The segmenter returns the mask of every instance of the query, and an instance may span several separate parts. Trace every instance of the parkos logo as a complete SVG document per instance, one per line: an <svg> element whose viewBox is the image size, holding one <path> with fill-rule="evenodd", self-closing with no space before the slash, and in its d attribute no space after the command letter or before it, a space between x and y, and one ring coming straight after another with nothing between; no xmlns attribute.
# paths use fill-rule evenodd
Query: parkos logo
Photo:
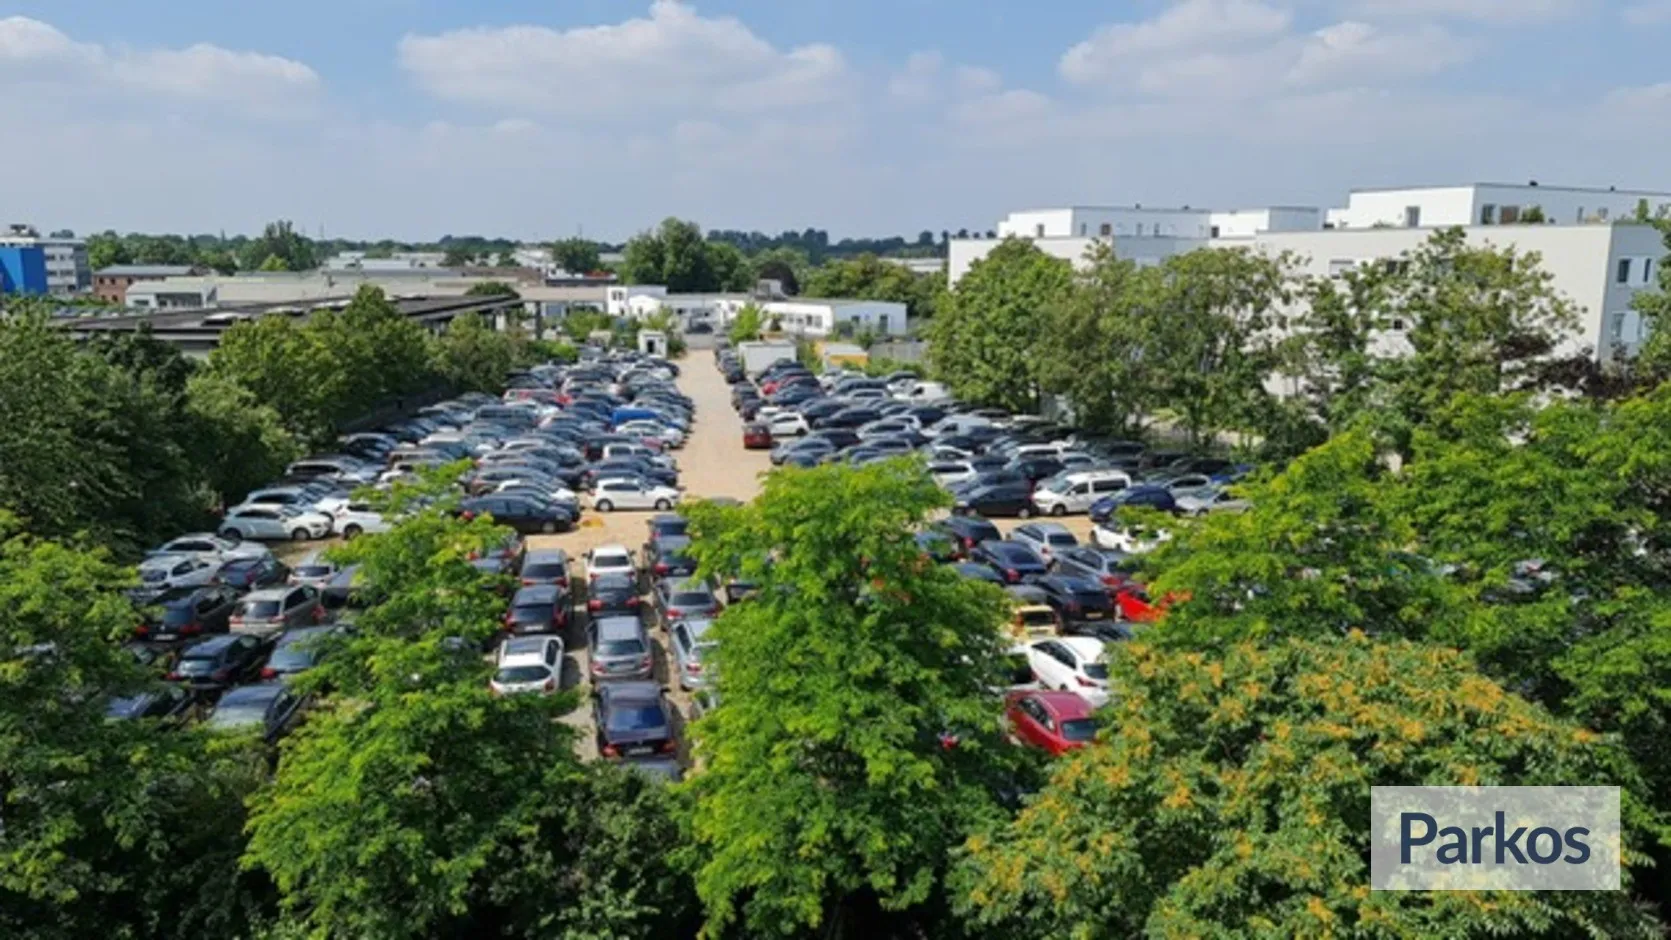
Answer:
<svg viewBox="0 0 1671 940"><path fill-rule="evenodd" d="M1616 890L1620 888L1621 865L1619 789L1615 787L1373 787L1371 797L1371 887L1376 890Z"/></svg>

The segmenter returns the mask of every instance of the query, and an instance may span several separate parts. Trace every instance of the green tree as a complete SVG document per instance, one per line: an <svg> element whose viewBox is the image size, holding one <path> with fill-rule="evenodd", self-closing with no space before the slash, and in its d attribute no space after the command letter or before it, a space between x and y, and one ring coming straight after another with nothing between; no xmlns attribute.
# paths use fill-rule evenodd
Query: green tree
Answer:
<svg viewBox="0 0 1671 940"><path fill-rule="evenodd" d="M1079 423L1088 428L1127 434L1138 433L1153 411L1163 404L1158 391L1163 382L1157 358L1143 353L1150 318L1166 312L1147 309L1158 292L1154 269L1140 269L1133 261L1117 259L1109 245L1096 244L1087 258L1088 267L1061 301L1049 308L1050 327L1040 336L1038 350L1040 379L1046 388L1067 398Z"/></svg>
<svg viewBox="0 0 1671 940"><path fill-rule="evenodd" d="M798 295L809 271L809 263L805 253L796 249L785 247L776 247L758 253L749 258L749 266L753 280L769 279L778 281L782 284L784 293L790 296Z"/></svg>
<svg viewBox="0 0 1671 940"><path fill-rule="evenodd" d="M221 375L207 372L191 376L186 389L186 410L193 423L192 457L220 506L233 505L247 493L282 475L286 465L303 455L298 440L286 429L276 409L258 400L249 389Z"/></svg>
<svg viewBox="0 0 1671 940"><path fill-rule="evenodd" d="M1008 825L969 840L956 884L959 903L981 933L1014 937L1194 936L1309 937L1659 936L1664 928L1625 892L1370 892L1368 885L1368 802L1374 785L1633 785L1631 767L1612 745L1590 732L1552 717L1483 677L1456 651L1401 642L1377 644L1358 633L1323 641L1285 639L1269 647L1242 641L1215 654L1134 643L1117 649L1110 664L1111 686L1121 691L1106 715L1100 743L1060 764L1051 783ZM1648 818L1627 799L1626 854L1640 862Z"/></svg>
<svg viewBox="0 0 1671 940"><path fill-rule="evenodd" d="M484 281L472 285L465 292L467 296L496 296L519 297L518 291L511 285L501 281Z"/></svg>
<svg viewBox="0 0 1671 940"><path fill-rule="evenodd" d="M687 857L714 933L736 924L752 936L795 936L824 925L830 934L877 935L879 922L929 917L948 848L997 811L993 794L1011 750L999 740L995 722L1002 647L996 627L1004 608L999 592L924 561L911 532L947 499L913 462L895 461L857 469L837 467L770 475L755 503L739 508L696 503L686 510L699 537L693 549L703 572L733 574L761 587L755 599L727 608L712 629L721 704L692 727L702 771L689 784L696 801L690 825L694 845ZM959 734L960 744L948 750L940 740L947 730Z"/></svg>
<svg viewBox="0 0 1671 940"><path fill-rule="evenodd" d="M1667 270L1666 259L1671 256L1671 222L1662 219L1651 222L1659 229L1667 254L1656 260L1656 289L1639 291L1631 298L1631 307L1641 316L1644 338L1635 358L1635 367L1648 377L1661 381L1671 375L1671 276ZM1645 217L1647 207L1643 205L1639 214Z"/></svg>
<svg viewBox="0 0 1671 940"><path fill-rule="evenodd" d="M472 265L475 259L472 253L459 246L447 247L440 265L446 268L458 268Z"/></svg>
<svg viewBox="0 0 1671 940"><path fill-rule="evenodd" d="M132 263L132 255L123 239L112 230L87 237L87 245L89 265L95 271L112 265Z"/></svg>
<svg viewBox="0 0 1671 940"><path fill-rule="evenodd" d="M803 280L806 295L827 298L852 298L895 302L907 305L908 316L915 318L932 316L944 290L944 275L919 275L897 262L879 258L872 254L863 254L850 259L829 261L808 273Z"/></svg>
<svg viewBox="0 0 1671 940"><path fill-rule="evenodd" d="M467 314L454 319L434 346L434 369L455 392L480 391L494 393L502 389L507 374L518 365L521 355L517 338L509 333L497 331L474 314Z"/></svg>
<svg viewBox="0 0 1671 940"><path fill-rule="evenodd" d="M959 399L1021 411L1037 410L1044 366L1037 347L1048 326L1048 312L1064 302L1071 290L1072 272L1068 262L1044 254L1028 241L1008 238L983 259L975 263L953 291L946 308L938 312L926 330L931 361L936 372Z"/></svg>
<svg viewBox="0 0 1671 940"><path fill-rule="evenodd" d="M729 327L727 335L732 343L756 340L760 339L765 325L765 315L763 310L755 304L750 303L744 305L738 312Z"/></svg>
<svg viewBox="0 0 1671 940"><path fill-rule="evenodd" d="M599 270L602 266L599 248L595 242L579 237L559 240L551 245L552 258L557 266L570 274L583 275Z"/></svg>
<svg viewBox="0 0 1671 940"><path fill-rule="evenodd" d="M318 266L313 242L297 232L290 221L280 220L267 225L260 236L249 240L239 252L239 266L245 270L295 271L310 270Z"/></svg>
<svg viewBox="0 0 1671 940"><path fill-rule="evenodd" d="M695 223L668 217L655 231L643 233L629 240L624 251L620 274L627 284L664 284L673 293L712 292L727 286L721 276L733 278L731 289L737 289L735 278L747 269L735 248L721 254L720 263L726 268L722 272L716 265L714 252Z"/></svg>

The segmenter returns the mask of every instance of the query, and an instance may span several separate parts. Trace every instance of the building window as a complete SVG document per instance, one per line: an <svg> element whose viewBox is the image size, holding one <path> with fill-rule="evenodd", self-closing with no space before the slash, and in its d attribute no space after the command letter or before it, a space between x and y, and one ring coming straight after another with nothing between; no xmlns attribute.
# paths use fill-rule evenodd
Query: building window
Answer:
<svg viewBox="0 0 1671 940"><path fill-rule="evenodd" d="M1623 339L1624 325L1626 315L1622 312L1612 314L1611 333L1611 337L1614 342L1619 342Z"/></svg>
<svg viewBox="0 0 1671 940"><path fill-rule="evenodd" d="M1499 224L1507 225L1513 224L1519 220L1520 210L1518 206L1503 206L1499 209L1498 218Z"/></svg>
<svg viewBox="0 0 1671 940"><path fill-rule="evenodd" d="M1112 227L1111 223L1102 223L1100 226L1100 236L1107 237L1112 235Z"/></svg>
<svg viewBox="0 0 1671 940"><path fill-rule="evenodd" d="M1619 260L1617 267L1616 282L1619 284L1625 284L1629 283L1632 259L1628 258L1623 258Z"/></svg>
<svg viewBox="0 0 1671 940"><path fill-rule="evenodd" d="M1086 235L1088 227L1086 223L1081 222L1079 226L1079 233L1082 237Z"/></svg>
<svg viewBox="0 0 1671 940"><path fill-rule="evenodd" d="M1136 228L1136 235L1140 237L1144 235L1144 227L1143 223L1137 223Z"/></svg>
<svg viewBox="0 0 1671 940"><path fill-rule="evenodd" d="M1606 207L1602 207L1597 210L1596 216L1599 221L1607 221L1609 216L1609 209Z"/></svg>
<svg viewBox="0 0 1671 940"><path fill-rule="evenodd" d="M1496 207L1494 204L1483 204L1479 216L1479 224L1484 225L1490 225L1494 223Z"/></svg>
<svg viewBox="0 0 1671 940"><path fill-rule="evenodd" d="M1400 318L1394 318L1391 322L1391 330L1402 332L1406 329L1406 323L1404 319Z"/></svg>
<svg viewBox="0 0 1671 940"><path fill-rule="evenodd" d="M1654 262L1653 258L1646 258L1643 260L1641 280L1644 285L1652 283L1652 273Z"/></svg>
<svg viewBox="0 0 1671 940"><path fill-rule="evenodd" d="M1581 206L1577 208L1575 222L1582 224L1585 220L1585 207Z"/></svg>
<svg viewBox="0 0 1671 940"><path fill-rule="evenodd" d="M1415 228L1420 226L1421 212L1420 206L1407 206L1405 210L1405 227Z"/></svg>
<svg viewBox="0 0 1671 940"><path fill-rule="evenodd" d="M1328 272L1331 278L1341 278L1355 267L1355 262L1350 259L1334 259L1329 262Z"/></svg>
<svg viewBox="0 0 1671 940"><path fill-rule="evenodd" d="M1210 226L1210 237L1215 238L1220 237L1220 227L1216 225Z"/></svg>
<svg viewBox="0 0 1671 940"><path fill-rule="evenodd" d="M1039 238L1043 238L1045 234L1045 226L1041 223L1035 225L1035 237Z"/></svg>

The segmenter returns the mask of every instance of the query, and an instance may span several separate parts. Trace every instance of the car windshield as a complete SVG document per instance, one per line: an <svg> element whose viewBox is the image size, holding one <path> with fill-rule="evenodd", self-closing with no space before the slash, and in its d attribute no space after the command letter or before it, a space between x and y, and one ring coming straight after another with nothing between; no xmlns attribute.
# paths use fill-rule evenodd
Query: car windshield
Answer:
<svg viewBox="0 0 1671 940"><path fill-rule="evenodd" d="M609 713L608 725L611 729L627 731L649 730L665 728L667 724L666 718L659 706L654 703L639 703L635 702L623 707L612 708Z"/></svg>
<svg viewBox="0 0 1671 940"><path fill-rule="evenodd" d="M259 600L257 601L245 601L240 605L239 616L244 619L269 619L276 618L280 613L281 607L279 602L275 600Z"/></svg>
<svg viewBox="0 0 1671 940"><path fill-rule="evenodd" d="M112 718L125 718L136 717L142 714L150 700L148 696L142 695L112 698L107 704L106 715Z"/></svg>
<svg viewBox="0 0 1671 940"><path fill-rule="evenodd" d="M141 570L140 574L143 582L155 584L165 581L168 575L168 570L161 568L146 568Z"/></svg>
<svg viewBox="0 0 1671 940"><path fill-rule="evenodd" d="M1091 718L1064 719L1060 724L1061 736L1066 740L1072 742L1086 742L1094 740L1098 727L1098 722Z"/></svg>
<svg viewBox="0 0 1671 940"><path fill-rule="evenodd" d="M176 667L176 672L185 675L207 675L215 670L215 661L207 658L187 657L181 659Z"/></svg>
<svg viewBox="0 0 1671 940"><path fill-rule="evenodd" d="M529 621L550 620L554 615L554 604L536 604L528 605L517 605L511 613L513 621Z"/></svg>
<svg viewBox="0 0 1671 940"><path fill-rule="evenodd" d="M613 569L631 567L631 560L625 555L602 555L592 557L592 567L599 569Z"/></svg>
<svg viewBox="0 0 1671 940"><path fill-rule="evenodd" d="M216 708L207 723L213 727L227 728L232 727L243 727L262 723L265 719L266 709L266 702L255 702L251 703L224 703Z"/></svg>
<svg viewBox="0 0 1671 940"><path fill-rule="evenodd" d="M1062 532L1064 533L1053 533L1047 536L1047 544L1057 547L1072 547L1078 544L1076 538L1070 533Z"/></svg>
<svg viewBox="0 0 1671 940"><path fill-rule="evenodd" d="M311 640L286 643L274 650L268 662L268 667L276 671L285 672L300 671L311 667L317 659L316 641Z"/></svg>
<svg viewBox="0 0 1671 940"><path fill-rule="evenodd" d="M1084 667L1085 675L1093 679L1106 679L1108 675L1107 665L1100 663L1087 663Z"/></svg>
<svg viewBox="0 0 1671 940"><path fill-rule="evenodd" d="M335 571L334 566L323 564L303 564L294 568L293 572L296 576L304 578L321 578L331 576Z"/></svg>
<svg viewBox="0 0 1671 940"><path fill-rule="evenodd" d="M566 573L566 568L561 562L537 562L525 565L522 575L526 579L534 579L545 580L562 578Z"/></svg>
<svg viewBox="0 0 1671 940"><path fill-rule="evenodd" d="M500 668L495 675L495 680L501 684L516 684L542 682L550 678L551 674L550 670L542 665L525 665Z"/></svg>
<svg viewBox="0 0 1671 940"><path fill-rule="evenodd" d="M644 650L643 642L636 638L627 638L625 639L605 639L598 641L599 656L618 657L642 655Z"/></svg>
<svg viewBox="0 0 1671 940"><path fill-rule="evenodd" d="M1047 609L1032 609L1021 611L1019 615L1022 625L1028 627L1055 626L1055 617L1053 612Z"/></svg>
<svg viewBox="0 0 1671 940"><path fill-rule="evenodd" d="M674 593L670 602L672 606L681 608L707 606L713 602L713 595L706 591L683 591Z"/></svg>

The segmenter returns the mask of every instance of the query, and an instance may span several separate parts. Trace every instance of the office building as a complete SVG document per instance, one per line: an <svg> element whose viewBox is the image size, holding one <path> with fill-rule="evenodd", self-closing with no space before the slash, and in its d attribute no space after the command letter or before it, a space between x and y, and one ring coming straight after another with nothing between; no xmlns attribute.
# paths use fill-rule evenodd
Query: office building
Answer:
<svg viewBox="0 0 1671 940"><path fill-rule="evenodd" d="M35 227L24 224L12 224L0 233L0 247L38 247L42 249L48 288L47 292L54 295L67 296L84 292L90 289L92 278L85 242L66 233L50 236L41 236Z"/></svg>

